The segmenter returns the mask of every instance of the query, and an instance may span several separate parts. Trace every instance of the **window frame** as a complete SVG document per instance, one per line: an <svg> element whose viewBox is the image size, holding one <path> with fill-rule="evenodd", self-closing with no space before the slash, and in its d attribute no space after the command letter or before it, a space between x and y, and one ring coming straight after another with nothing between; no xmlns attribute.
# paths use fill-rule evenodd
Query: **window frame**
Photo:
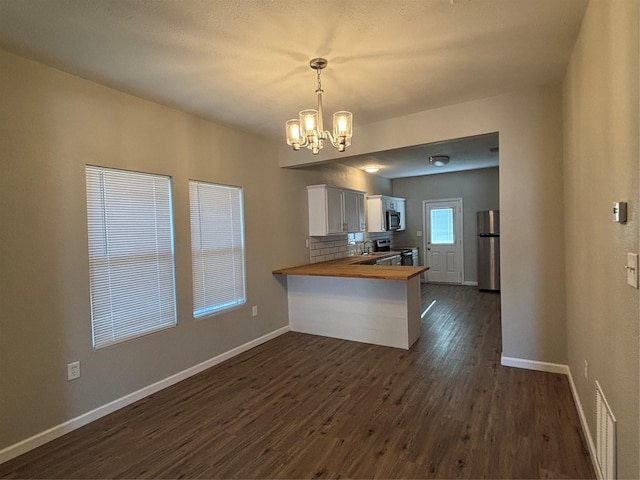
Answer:
<svg viewBox="0 0 640 480"><path fill-rule="evenodd" d="M200 180L189 179L189 195L191 238L192 276L192 314L194 319L199 320L218 315L246 305L247 301L246 246L244 207L244 189L239 186L222 184ZM204 278L210 278L214 277L219 280L222 276L211 270L212 264L218 265L209 250L202 248L203 234L207 236L206 241L213 241L212 237L215 229L211 222L215 212L209 211L203 211L203 195L213 195L213 189L216 195L224 192L238 197L233 199L228 198L229 203L222 206L228 208L231 218L222 218L233 224L230 229L231 239L231 245L221 249L216 246L216 251L225 250L231 252L222 260L222 264L229 261L232 267L231 283L223 285L224 290L233 291L232 295L224 296L225 300L215 302L211 300L218 297L212 291L212 286L216 286L215 281L205 285L200 281ZM207 197L208 202L215 200ZM203 225L207 230L203 231ZM237 199L237 203L232 202ZM208 256L205 251L209 251Z"/></svg>
<svg viewBox="0 0 640 480"><path fill-rule="evenodd" d="M172 181L171 176L89 165L85 165L90 300L93 350L97 350L177 326L177 314Z"/></svg>

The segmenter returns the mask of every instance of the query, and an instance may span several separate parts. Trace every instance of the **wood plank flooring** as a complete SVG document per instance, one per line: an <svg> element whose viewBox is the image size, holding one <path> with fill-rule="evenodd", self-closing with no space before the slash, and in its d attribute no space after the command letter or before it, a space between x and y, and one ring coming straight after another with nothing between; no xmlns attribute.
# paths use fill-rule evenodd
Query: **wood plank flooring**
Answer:
<svg viewBox="0 0 640 480"><path fill-rule="evenodd" d="M474 287L431 285L423 287L424 308L436 300L423 320L422 338L408 351L290 332L193 377L1 465L0 478L496 478L595 478L568 383L565 376L500 366L500 301L498 293L479 292Z"/></svg>

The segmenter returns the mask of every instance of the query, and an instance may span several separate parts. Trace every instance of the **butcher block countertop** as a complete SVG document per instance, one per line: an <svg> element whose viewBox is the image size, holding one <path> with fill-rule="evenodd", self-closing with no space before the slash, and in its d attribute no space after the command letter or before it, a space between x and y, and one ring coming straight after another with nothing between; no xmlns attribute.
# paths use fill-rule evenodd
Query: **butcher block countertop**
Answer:
<svg viewBox="0 0 640 480"><path fill-rule="evenodd" d="M407 280L427 270L429 267L368 265L364 265L361 263L369 261L376 256L362 256L358 255L322 262L302 265L294 267L279 269L272 272L273 274L292 275L315 276L343 277L373 279L394 280ZM378 255L377 258L381 258L390 254Z"/></svg>

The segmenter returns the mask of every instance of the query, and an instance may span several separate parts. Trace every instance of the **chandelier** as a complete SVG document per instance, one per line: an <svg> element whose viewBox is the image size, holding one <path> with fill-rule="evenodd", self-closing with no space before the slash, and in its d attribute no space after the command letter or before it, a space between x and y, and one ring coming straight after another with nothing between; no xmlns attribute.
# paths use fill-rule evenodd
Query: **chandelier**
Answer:
<svg viewBox="0 0 640 480"><path fill-rule="evenodd" d="M299 151L301 146L310 149L314 154L318 154L326 139L342 153L351 144L352 130L352 113L347 111L340 111L333 114L333 134L323 128L322 96L323 92L320 79L321 70L327 66L328 62L325 58L315 58L310 61L310 67L317 71L317 88L315 92L317 96L317 109L309 109L300 111L298 119L291 119L286 122L286 128L287 144L293 147L294 151Z"/></svg>

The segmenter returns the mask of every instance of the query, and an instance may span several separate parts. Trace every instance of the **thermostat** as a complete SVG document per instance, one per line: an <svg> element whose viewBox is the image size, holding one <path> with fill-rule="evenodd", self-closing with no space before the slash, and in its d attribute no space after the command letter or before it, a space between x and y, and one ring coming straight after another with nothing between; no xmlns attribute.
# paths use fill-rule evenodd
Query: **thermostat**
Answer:
<svg viewBox="0 0 640 480"><path fill-rule="evenodd" d="M613 221L617 223L621 223L623 224L627 222L627 202L613 202Z"/></svg>

